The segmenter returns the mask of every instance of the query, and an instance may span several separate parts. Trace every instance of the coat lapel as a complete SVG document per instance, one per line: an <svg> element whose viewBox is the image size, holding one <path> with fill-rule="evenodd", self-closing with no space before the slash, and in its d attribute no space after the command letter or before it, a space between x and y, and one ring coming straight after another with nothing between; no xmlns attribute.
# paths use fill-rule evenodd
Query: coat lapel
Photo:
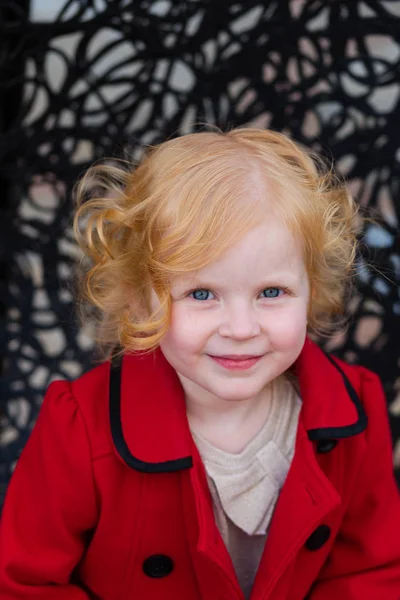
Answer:
<svg viewBox="0 0 400 600"><path fill-rule="evenodd" d="M299 419L294 457L287 477L279 497L269 531L265 548L252 593L252 598L259 598L263 600L274 597L273 592L275 587L283 581L290 582L290 577L282 578L292 559L304 545L310 536L329 513L340 505L342 500L339 493L318 464L316 454L319 444L329 440L338 440L358 434L365 429L367 420L360 400L354 388L338 362L323 353L321 349L307 339L303 350L295 366L302 400L302 408Z"/></svg>
<svg viewBox="0 0 400 600"><path fill-rule="evenodd" d="M341 499L337 491L321 470L316 459L314 447L308 436L303 422L304 416L300 415L294 458L286 480L279 497L270 527L264 552L255 583L252 597L263 599L270 598L274 588L292 559L329 512L341 504Z"/></svg>
<svg viewBox="0 0 400 600"><path fill-rule="evenodd" d="M295 365L295 371L299 384L303 407L303 415L304 423L309 439L316 441L330 439L339 439L352 436L365 430L367 423L367 418L357 393L343 369L343 363L326 354L315 344L308 339L306 339L303 349Z"/></svg>
<svg viewBox="0 0 400 600"><path fill-rule="evenodd" d="M186 529L189 542L188 547L192 554L192 559L203 600L213 600L216 596L216 590L225 590L230 600L244 600L230 556L215 522L211 495L208 486L205 470L197 449L193 447L194 468L189 471L183 479L184 485L184 499L183 506Z"/></svg>
<svg viewBox="0 0 400 600"><path fill-rule="evenodd" d="M144 354L129 354L110 364L109 387L109 419L114 448L119 458L129 466L137 471L153 473L160 472L170 472L190 468L192 464L191 449L191 436L187 421L183 390L176 374L159 349L152 353Z"/></svg>

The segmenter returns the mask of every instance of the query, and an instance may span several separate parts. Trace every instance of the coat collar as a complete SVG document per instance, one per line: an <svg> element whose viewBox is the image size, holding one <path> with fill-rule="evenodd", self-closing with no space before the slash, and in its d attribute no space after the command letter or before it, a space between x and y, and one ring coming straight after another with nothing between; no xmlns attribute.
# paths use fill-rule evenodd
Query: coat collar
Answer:
<svg viewBox="0 0 400 600"><path fill-rule="evenodd" d="M186 415L183 391L178 376L158 349L148 354L127 354L121 359L112 362L110 368L109 393L109 410L110 424L114 447L120 458L130 467L141 472L170 472L192 467L192 440ZM298 379L302 401L302 417L309 439L315 441L344 438L358 434L366 428L367 418L358 395L337 360L326 354L310 340L306 339L303 349L295 364L295 371Z"/></svg>

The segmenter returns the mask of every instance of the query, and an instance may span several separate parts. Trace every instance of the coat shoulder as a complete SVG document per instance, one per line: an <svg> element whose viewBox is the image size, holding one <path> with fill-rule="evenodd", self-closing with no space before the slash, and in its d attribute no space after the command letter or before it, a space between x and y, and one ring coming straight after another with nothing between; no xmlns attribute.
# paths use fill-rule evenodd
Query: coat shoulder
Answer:
<svg viewBox="0 0 400 600"><path fill-rule="evenodd" d="M83 418L85 422L87 431L91 444L94 458L98 455L102 455L112 451L113 447L109 423L109 392L110 362L106 361L94 367L76 379L70 382L70 388L73 396L78 405Z"/></svg>

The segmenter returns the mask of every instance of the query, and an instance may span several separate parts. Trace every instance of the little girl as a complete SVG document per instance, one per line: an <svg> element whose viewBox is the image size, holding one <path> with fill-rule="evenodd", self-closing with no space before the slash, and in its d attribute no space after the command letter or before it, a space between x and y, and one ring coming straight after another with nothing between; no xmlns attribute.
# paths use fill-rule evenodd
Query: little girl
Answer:
<svg viewBox="0 0 400 600"><path fill-rule="evenodd" d="M278 132L238 128L226 133L197 133L168 141L150 150L137 168L108 163L91 167L77 187L76 238L86 255L80 280L84 299L91 301L98 319L97 337L105 360L77 380L53 382L48 389L35 427L19 460L8 489L1 525L0 600L303 600L400 600L400 497L393 478L391 444L385 400L378 377L362 367L348 365L324 353L307 335L324 330L340 311L355 257L354 204L344 186L304 149Z"/></svg>

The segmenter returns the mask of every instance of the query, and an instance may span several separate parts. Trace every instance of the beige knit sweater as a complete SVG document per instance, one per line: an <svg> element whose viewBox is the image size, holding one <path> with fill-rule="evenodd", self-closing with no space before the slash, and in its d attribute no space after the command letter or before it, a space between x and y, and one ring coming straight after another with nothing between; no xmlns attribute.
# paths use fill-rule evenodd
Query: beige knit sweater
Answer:
<svg viewBox="0 0 400 600"><path fill-rule="evenodd" d="M284 377L280 377L273 384L268 416L262 428L252 441L238 454L233 454L223 451L211 444L192 429L192 434L205 466L214 508L216 522L232 560L239 583L247 600L249 598L264 546L270 522L279 494L287 475L293 455L301 402L293 384Z"/></svg>

